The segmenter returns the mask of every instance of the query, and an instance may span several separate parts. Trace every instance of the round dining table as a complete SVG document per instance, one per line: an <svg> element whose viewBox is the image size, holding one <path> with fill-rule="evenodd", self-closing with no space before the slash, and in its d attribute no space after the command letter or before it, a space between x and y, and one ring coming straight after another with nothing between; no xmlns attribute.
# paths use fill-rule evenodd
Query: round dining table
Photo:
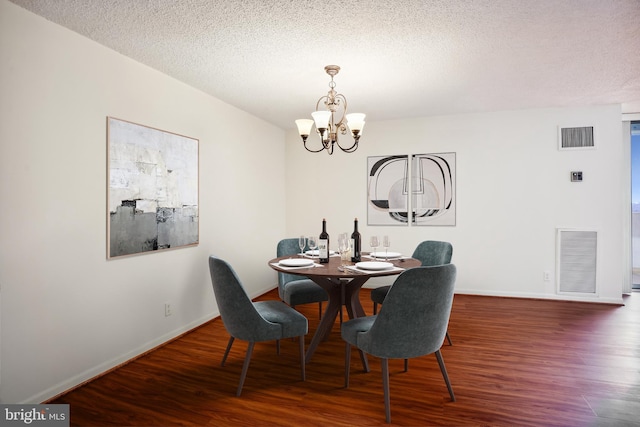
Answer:
<svg viewBox="0 0 640 427"><path fill-rule="evenodd" d="M345 306L350 319L365 316L365 313L359 298L359 290L369 278L376 277L398 275L407 269L421 266L421 260L408 257L401 257L394 259L370 259L367 254L363 254L362 261L385 262L392 264L391 268L377 269L370 269L356 268L357 263L347 262L346 268L342 266L340 256L329 256L329 263L319 265L318 258L309 258L303 255L285 256L273 259L268 262L269 266L279 272L307 277L320 286L327 292L329 298L327 307L314 334L305 356L305 361L308 363L320 342L327 339L335 322L336 317L341 311L341 307ZM280 263L285 260L306 258L315 262L307 267L290 267Z"/></svg>

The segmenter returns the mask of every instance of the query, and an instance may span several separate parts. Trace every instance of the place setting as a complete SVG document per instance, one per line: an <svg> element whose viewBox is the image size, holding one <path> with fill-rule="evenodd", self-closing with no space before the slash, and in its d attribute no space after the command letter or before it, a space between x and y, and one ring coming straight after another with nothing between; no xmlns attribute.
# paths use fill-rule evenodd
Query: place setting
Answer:
<svg viewBox="0 0 640 427"><path fill-rule="evenodd" d="M370 259L376 261L378 260L382 262L387 261L391 261L398 260L402 262L404 259L408 259L411 257L405 256L398 252L388 251L391 244L389 236L385 235L382 240L382 246L384 247L384 251L378 251L376 250L379 245L379 240L378 236L371 236L370 241L371 252L362 256L364 258Z"/></svg>
<svg viewBox="0 0 640 427"><path fill-rule="evenodd" d="M314 262L314 260L309 258L286 258L288 259L283 259L276 263L272 263L272 265L287 270L292 269L296 269L317 267L321 267L321 265Z"/></svg>
<svg viewBox="0 0 640 427"><path fill-rule="evenodd" d="M371 274L372 273L386 271L397 271L404 270L404 268L398 267L393 264L394 263L383 261L362 261L356 263L353 265L349 265L342 267L348 270Z"/></svg>
<svg viewBox="0 0 640 427"><path fill-rule="evenodd" d="M386 271L394 271L405 270L399 267L388 261L394 260L398 260L402 258L402 254L395 252L389 252L388 249L390 246L390 240L388 236L384 236L383 239L384 252L376 252L375 250L379 244L379 240L377 236L372 236L370 239L370 245L372 249L371 253L368 255L363 255L362 258L372 259L369 261L361 261L351 265L343 264L342 268L350 271L354 271L371 274L372 273Z"/></svg>
<svg viewBox="0 0 640 427"><path fill-rule="evenodd" d="M312 236L308 237L301 235L298 240L298 244L300 251L297 258L293 256L271 264L272 265L286 270L295 269L300 269L316 267L321 267L321 265L316 263L313 258L313 250L317 245L316 238ZM305 252L307 246L311 249ZM318 259L318 256L314 257Z"/></svg>
<svg viewBox="0 0 640 427"><path fill-rule="evenodd" d="M319 258L319 250L315 249L315 250L312 249L310 250L305 251L304 255L305 257L314 258ZM329 251L329 257L338 256L340 255L336 252L332 250Z"/></svg>

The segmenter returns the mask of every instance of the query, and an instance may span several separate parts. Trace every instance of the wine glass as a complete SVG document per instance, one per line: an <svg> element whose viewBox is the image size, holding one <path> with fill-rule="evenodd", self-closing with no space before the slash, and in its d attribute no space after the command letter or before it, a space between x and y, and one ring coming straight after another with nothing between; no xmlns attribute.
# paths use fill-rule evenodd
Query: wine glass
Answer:
<svg viewBox="0 0 640 427"><path fill-rule="evenodd" d="M390 246L390 239L388 235L384 235L383 238L383 246L385 249L385 258L388 258L388 249Z"/></svg>
<svg viewBox="0 0 640 427"><path fill-rule="evenodd" d="M347 233L341 233L338 237L338 248L340 253L341 259L341 267L343 268L347 265L348 257L350 246L350 241Z"/></svg>
<svg viewBox="0 0 640 427"><path fill-rule="evenodd" d="M379 245L379 241L378 236L371 236L370 239L370 243L371 249L372 247L371 254L372 258L375 258L375 250Z"/></svg>
<svg viewBox="0 0 640 427"><path fill-rule="evenodd" d="M314 236L309 236L307 240L307 243L310 250L313 251L316 249L317 245L317 238ZM310 253L313 254L313 253L314 252Z"/></svg>
<svg viewBox="0 0 640 427"><path fill-rule="evenodd" d="M306 245L306 238L304 235L300 235L299 238L298 244L301 251L300 255L303 256L304 254L304 249Z"/></svg>

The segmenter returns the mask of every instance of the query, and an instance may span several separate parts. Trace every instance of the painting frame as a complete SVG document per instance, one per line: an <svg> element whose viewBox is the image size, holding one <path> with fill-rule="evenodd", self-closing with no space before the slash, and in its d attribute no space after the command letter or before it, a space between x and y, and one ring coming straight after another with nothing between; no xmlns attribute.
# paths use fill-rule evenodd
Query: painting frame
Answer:
<svg viewBox="0 0 640 427"><path fill-rule="evenodd" d="M175 133L108 116L107 121L107 258L112 259L127 256L199 245L199 140Z"/></svg>

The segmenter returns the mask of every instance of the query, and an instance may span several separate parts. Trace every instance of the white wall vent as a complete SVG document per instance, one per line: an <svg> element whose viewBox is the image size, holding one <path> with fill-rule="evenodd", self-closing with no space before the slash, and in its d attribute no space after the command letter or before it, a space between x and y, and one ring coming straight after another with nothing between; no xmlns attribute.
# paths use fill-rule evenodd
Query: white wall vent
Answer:
<svg viewBox="0 0 640 427"><path fill-rule="evenodd" d="M558 293L584 294L594 296L596 292L597 238L597 232L593 231L569 229L558 229L557 240L557 264Z"/></svg>
<svg viewBox="0 0 640 427"><path fill-rule="evenodd" d="M559 150L585 149L590 149L595 148L594 135L594 129L591 125L587 127L559 127Z"/></svg>

